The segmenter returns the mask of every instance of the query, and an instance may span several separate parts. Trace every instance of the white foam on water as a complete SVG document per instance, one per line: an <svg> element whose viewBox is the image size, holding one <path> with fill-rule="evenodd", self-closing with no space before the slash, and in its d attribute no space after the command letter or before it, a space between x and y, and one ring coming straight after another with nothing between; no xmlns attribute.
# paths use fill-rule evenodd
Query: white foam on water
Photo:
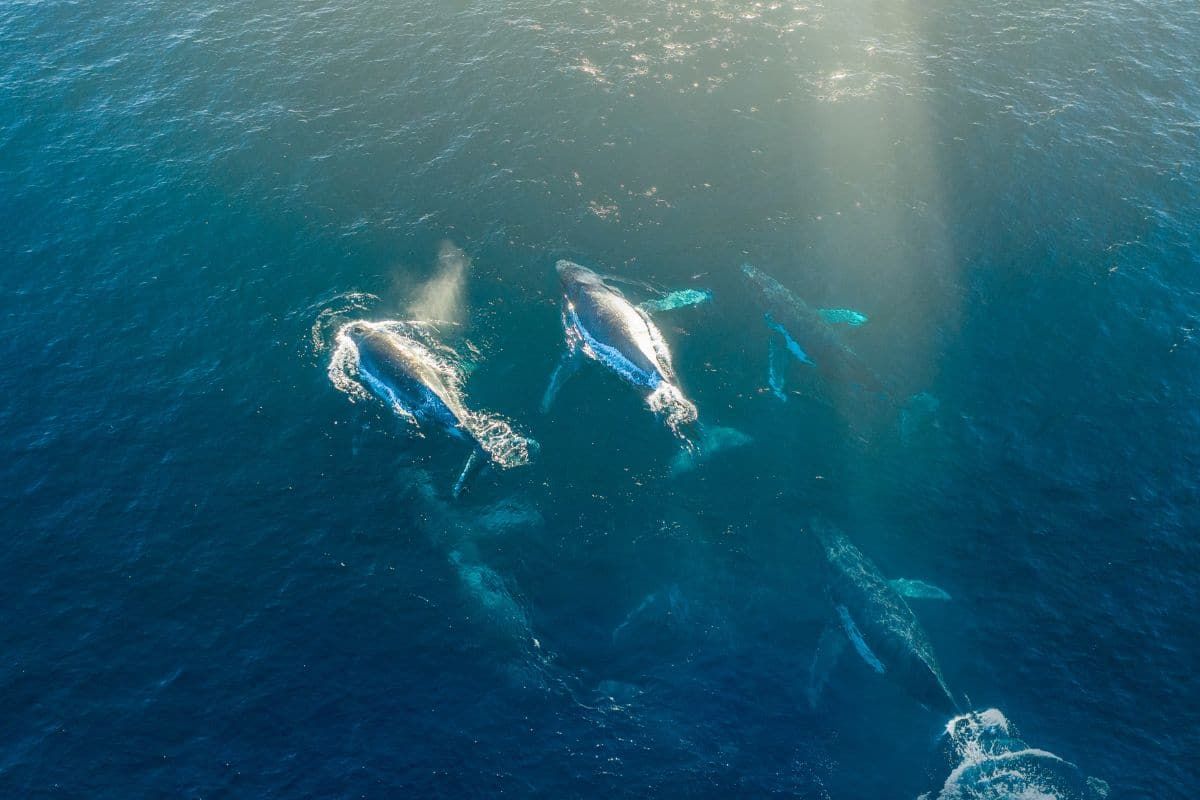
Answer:
<svg viewBox="0 0 1200 800"><path fill-rule="evenodd" d="M681 390L673 384L662 381L647 398L646 403L652 411L662 417L670 430L679 438L689 442L684 426L694 423L698 420L698 411L696 406L684 396Z"/></svg>
<svg viewBox="0 0 1200 800"><path fill-rule="evenodd" d="M444 384L454 392L460 392L463 381L463 374L456 351L440 342L439 334L439 322L388 320L374 322L351 320L342 322L332 340L332 351L327 369L331 384L354 400L368 399L375 395L394 409L395 396L376 376L371 376L362 369L358 349L348 332L352 325L363 325L393 333L410 342L422 351L422 359L436 371Z"/></svg>
<svg viewBox="0 0 1200 800"><path fill-rule="evenodd" d="M356 346L347 333L348 323L344 323L334 338L333 348L327 368L328 377L335 388L345 394L353 401L371 399L371 387L365 386L359 379L359 354Z"/></svg>
<svg viewBox="0 0 1200 800"><path fill-rule="evenodd" d="M954 767L936 800L1099 800L1107 795L1108 785L1097 779L1084 779L1075 765L1048 751L1030 747L1022 740L1004 715L996 708L952 718L946 729L959 763Z"/></svg>
<svg viewBox="0 0 1200 800"><path fill-rule="evenodd" d="M351 321L343 323L336 334L327 370L331 383L354 401L379 398L399 417L416 425L418 409L407 408L385 382L362 367L357 346L349 335L350 325L366 325L391 332L411 342L422 351L422 359L436 371L443 382L452 392L463 398L464 371L462 361L457 352L440 340L440 329L446 322L386 320L378 322ZM496 465L505 469L530 463L539 448L536 442L517 433L509 421L495 413L468 410L462 422L463 426Z"/></svg>
<svg viewBox="0 0 1200 800"><path fill-rule="evenodd" d="M530 464L539 449L537 442L516 432L509 421L493 413L471 411L464 422L481 447L485 450L493 463L504 469Z"/></svg>
<svg viewBox="0 0 1200 800"><path fill-rule="evenodd" d="M379 303L379 297L370 293L358 292L349 292L337 296L333 302L320 310L310 330L310 340L314 353L321 354L336 346L338 333L349 318L360 316Z"/></svg>
<svg viewBox="0 0 1200 800"><path fill-rule="evenodd" d="M568 347L577 346L588 356L615 372L631 384L653 390L646 399L647 404L654 413L662 417L670 430L680 439L689 442L683 426L696 422L699 413L695 405L683 395L682 391L658 372L650 372L637 367L619 350L596 339L583 325L573 307L569 303L564 310L564 323ZM662 359L669 362L669 353L654 327L648 324L648 333L651 337L650 346Z"/></svg>

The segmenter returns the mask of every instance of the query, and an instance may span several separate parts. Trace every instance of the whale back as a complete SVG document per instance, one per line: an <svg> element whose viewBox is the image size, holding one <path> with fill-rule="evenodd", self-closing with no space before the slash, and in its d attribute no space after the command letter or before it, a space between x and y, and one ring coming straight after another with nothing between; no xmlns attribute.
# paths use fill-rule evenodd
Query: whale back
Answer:
<svg viewBox="0 0 1200 800"><path fill-rule="evenodd" d="M823 548L827 592L839 622L864 660L878 672L889 675L917 700L929 707L948 712L955 710L955 702L946 685L929 640L919 621L903 597L895 590L878 569L842 532L825 521L816 519L809 526Z"/></svg>
<svg viewBox="0 0 1200 800"><path fill-rule="evenodd" d="M595 272L572 262L560 261L557 266L565 299L564 322L569 334L578 335L584 352L590 357L606 365L634 384L653 389L661 382L676 383L671 356L660 331L647 314L628 300L620 290L608 284Z"/></svg>
<svg viewBox="0 0 1200 800"><path fill-rule="evenodd" d="M394 398L384 397L385 401L397 401L416 418L431 418L448 427L461 426L468 417L458 388L447 373L447 368L435 354L415 339L398 333L382 325L359 322L350 327L349 335L358 350L359 371L369 382L380 384L372 387L377 393L392 392Z"/></svg>

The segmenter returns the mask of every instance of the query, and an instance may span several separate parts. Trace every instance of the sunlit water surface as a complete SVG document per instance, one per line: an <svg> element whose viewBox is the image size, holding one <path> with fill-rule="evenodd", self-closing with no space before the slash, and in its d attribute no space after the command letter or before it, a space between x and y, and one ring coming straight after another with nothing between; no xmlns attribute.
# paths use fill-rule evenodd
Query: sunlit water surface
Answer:
<svg viewBox="0 0 1200 800"><path fill-rule="evenodd" d="M10 797L768 796L859 797L1194 797L1197 774L1198 463L1200 192L1200 10L1194 2L617 2L0 2L0 236L4 535L0 549L0 794ZM621 279L635 302L675 289L711 289L713 302L654 314L702 420L753 439L673 475L679 445L633 389L592 363L567 382L547 415L537 409L564 344L554 263L565 257ZM434 431L419 439L384 406L329 378L340 324L437 318L473 409L503 417L542 445L534 464L482 474L458 503L447 498L468 448ZM912 602L953 692L985 715L949 724L848 651L811 706L809 666L830 611L807 522L833 519L886 576L926 580L953 599ZM789 365L785 403L767 388L768 331L738 268L749 261L816 306L857 309L871 321L839 334L901 394L936 397L936 413L915 427Z"/></svg>

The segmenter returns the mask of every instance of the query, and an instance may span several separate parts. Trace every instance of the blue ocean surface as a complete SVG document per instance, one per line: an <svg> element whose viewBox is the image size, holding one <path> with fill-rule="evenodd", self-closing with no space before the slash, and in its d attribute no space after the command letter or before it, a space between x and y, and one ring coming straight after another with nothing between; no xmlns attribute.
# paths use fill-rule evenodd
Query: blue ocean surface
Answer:
<svg viewBox="0 0 1200 800"><path fill-rule="evenodd" d="M0 0L0 499L0 798L362 798L422 797L1195 798L1200 787L1200 543L1200 7L1193 0L803 1L742 0L122 1ZM566 342L557 261L581 263L648 310L701 426L728 446L692 449L646 406L646 391L590 359L539 409ZM353 321L418 323L471 409L537 442L529 463L486 468L450 497L472 442L404 419L366 386L340 333ZM865 575L909 579L910 607L957 708L943 711L905 691L850 601L839 600L813 520L843 531ZM826 334L883 389L827 371L811 338L791 333L816 365L799 364L769 325L741 265L751 263L812 309L836 310Z"/></svg>

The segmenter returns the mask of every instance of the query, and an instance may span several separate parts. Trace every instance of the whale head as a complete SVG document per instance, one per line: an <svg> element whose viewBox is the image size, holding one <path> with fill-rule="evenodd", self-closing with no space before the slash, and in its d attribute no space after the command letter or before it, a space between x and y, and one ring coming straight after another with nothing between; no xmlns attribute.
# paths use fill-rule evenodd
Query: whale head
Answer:
<svg viewBox="0 0 1200 800"><path fill-rule="evenodd" d="M347 324L343 329L344 334L353 342L357 345L361 343L373 330L372 326L368 323L364 321L357 321Z"/></svg>
<svg viewBox="0 0 1200 800"><path fill-rule="evenodd" d="M583 284L596 284L602 282L600 278L594 271L568 260L559 260L555 266L563 291L569 294L573 288Z"/></svg>

